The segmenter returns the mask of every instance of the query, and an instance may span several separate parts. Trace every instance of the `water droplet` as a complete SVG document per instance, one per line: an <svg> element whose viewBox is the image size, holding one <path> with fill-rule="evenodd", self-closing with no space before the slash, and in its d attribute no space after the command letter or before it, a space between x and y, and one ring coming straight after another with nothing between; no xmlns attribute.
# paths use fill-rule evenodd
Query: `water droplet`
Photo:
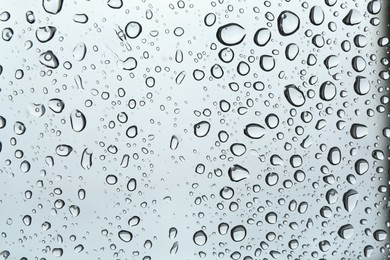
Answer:
<svg viewBox="0 0 390 260"><path fill-rule="evenodd" d="M250 176L250 174L248 170L240 165L236 164L229 168L228 173L230 180L234 182L239 182L243 180L248 179Z"/></svg>
<svg viewBox="0 0 390 260"><path fill-rule="evenodd" d="M338 165L341 161L341 152L339 148L337 147L332 147L329 151L327 159L328 159L329 163L331 163L333 165Z"/></svg>
<svg viewBox="0 0 390 260"><path fill-rule="evenodd" d="M265 134L265 129L264 127L260 125L255 123L251 123L246 126L244 130L244 134L248 137L254 139L258 139L262 138Z"/></svg>
<svg viewBox="0 0 390 260"><path fill-rule="evenodd" d="M134 191L137 187L137 183L136 179L132 178L128 181L127 185L127 189L130 191Z"/></svg>
<svg viewBox="0 0 390 260"><path fill-rule="evenodd" d="M49 50L41 54L39 60L41 64L49 68L55 69L56 68L59 66L59 62L57 58L52 51Z"/></svg>
<svg viewBox="0 0 390 260"><path fill-rule="evenodd" d="M225 62L226 63L230 63L234 58L234 53L232 49L228 47L226 47L222 49L221 50L218 55L221 61Z"/></svg>
<svg viewBox="0 0 390 260"><path fill-rule="evenodd" d="M351 135L354 139L359 139L363 138L368 135L368 127L366 125L355 123L356 124L352 124L351 127L350 131Z"/></svg>
<svg viewBox="0 0 390 260"><path fill-rule="evenodd" d="M319 6L313 6L310 11L310 20L312 24L317 25L317 26L322 24L325 18L324 13L321 7Z"/></svg>
<svg viewBox="0 0 390 260"><path fill-rule="evenodd" d="M287 44L285 54L287 59L291 61L292 61L298 56L299 52L299 46L297 44L293 43L292 43L288 45Z"/></svg>
<svg viewBox="0 0 390 260"><path fill-rule="evenodd" d="M344 17L343 22L345 24L349 26L351 26L355 25L360 24L363 18L361 14L358 10L354 9L351 9L348 14Z"/></svg>
<svg viewBox="0 0 390 260"><path fill-rule="evenodd" d="M120 9L123 5L123 1L121 0L108 0L107 5L112 8L115 9Z"/></svg>
<svg viewBox="0 0 390 260"><path fill-rule="evenodd" d="M54 36L56 32L56 28L52 26L45 26L43 27L38 27L36 31L36 38L42 43L44 43L50 41Z"/></svg>
<svg viewBox="0 0 390 260"><path fill-rule="evenodd" d="M275 66L275 60L272 56L268 55L262 55L259 62L260 66L263 70L268 72L269 71L273 70L273 69Z"/></svg>
<svg viewBox="0 0 390 260"><path fill-rule="evenodd" d="M238 157L242 156L246 151L246 146L244 144L240 143L235 143L231 145L230 150L232 153L234 155Z"/></svg>
<svg viewBox="0 0 390 260"><path fill-rule="evenodd" d="M357 174L362 175L368 171L369 167L369 162L368 164L367 160L363 159L360 159L356 161L355 166L355 170Z"/></svg>
<svg viewBox="0 0 390 260"><path fill-rule="evenodd" d="M69 212L71 213L72 217L77 217L80 213L80 209L79 207L75 205L71 205L70 207L69 205Z"/></svg>
<svg viewBox="0 0 390 260"><path fill-rule="evenodd" d="M14 32L12 28L6 27L8 28L4 28L2 31L2 39L5 41L10 41L12 38L14 34Z"/></svg>
<svg viewBox="0 0 390 260"><path fill-rule="evenodd" d="M125 30L126 36L131 39L135 39L136 38L140 35L142 31L142 27L141 24L135 21L131 21L126 25Z"/></svg>
<svg viewBox="0 0 390 260"><path fill-rule="evenodd" d="M72 111L70 115L70 120L72 129L76 132L81 132L86 126L86 118L82 112L80 110L76 109Z"/></svg>
<svg viewBox="0 0 390 260"><path fill-rule="evenodd" d="M173 135L171 138L170 145L170 149L175 150L176 150L179 144L179 140L177 136Z"/></svg>
<svg viewBox="0 0 390 260"><path fill-rule="evenodd" d="M278 18L278 28L279 32L282 36L286 36L294 34L299 28L300 24L300 20L298 16L294 13L290 11L282 11Z"/></svg>
<svg viewBox="0 0 390 260"><path fill-rule="evenodd" d="M73 17L73 21L77 23L83 24L87 23L89 19L87 15L83 13L79 13L81 14L75 14Z"/></svg>
<svg viewBox="0 0 390 260"><path fill-rule="evenodd" d="M323 83L320 88L320 98L324 100L325 101L331 101L336 95L337 91L336 87L333 82L327 81Z"/></svg>
<svg viewBox="0 0 390 260"><path fill-rule="evenodd" d="M61 11L63 3L63 0L42 0L42 5L44 9L46 12L54 15L59 13Z"/></svg>
<svg viewBox="0 0 390 260"><path fill-rule="evenodd" d="M292 84L290 85L285 86L285 90L284 93L287 100L290 104L296 107L299 107L305 104L306 99L302 91L298 89L295 85Z"/></svg>
<svg viewBox="0 0 390 260"><path fill-rule="evenodd" d="M247 232L246 228L242 225L238 225L238 226L233 227L231 231L231 237L234 242L239 242L245 239Z"/></svg>
<svg viewBox="0 0 390 260"><path fill-rule="evenodd" d="M193 240L196 245L201 246L205 245L207 241L207 236L203 230L198 230L200 231L195 232L193 236Z"/></svg>
<svg viewBox="0 0 390 260"><path fill-rule="evenodd" d="M244 39L246 35L245 33L245 29L240 25L235 23L229 23L219 28L216 35L218 40L223 44L229 46L233 46L241 43Z"/></svg>
<svg viewBox="0 0 390 260"><path fill-rule="evenodd" d="M344 239L350 239L353 235L354 231L354 227L350 224L346 224L346 225L341 226L339 230L338 231L339 236Z"/></svg>
<svg viewBox="0 0 390 260"><path fill-rule="evenodd" d="M49 100L48 105L51 110L56 113L61 113L63 110L65 106L64 102L61 99L55 98Z"/></svg>
<svg viewBox="0 0 390 260"><path fill-rule="evenodd" d="M354 89L356 93L360 95L364 95L368 93L369 92L371 87L370 84L369 80L365 77L361 76L357 76L354 85Z"/></svg>
<svg viewBox="0 0 390 260"><path fill-rule="evenodd" d="M73 56L77 61L81 61L85 58L87 50L86 45L82 42L80 42L74 47L73 52Z"/></svg>
<svg viewBox="0 0 390 260"><path fill-rule="evenodd" d="M264 46L270 41L271 37L271 32L269 29L265 28L260 28L262 29L257 30L254 36L254 40L255 44L261 47Z"/></svg>
<svg viewBox="0 0 390 260"><path fill-rule="evenodd" d="M277 173L273 172L266 174L265 180L267 184L267 185L272 186L276 185L277 184L279 179L279 175Z"/></svg>
<svg viewBox="0 0 390 260"><path fill-rule="evenodd" d="M202 121L194 125L194 134L198 137L205 137L207 135L210 130L211 124L206 121Z"/></svg>
<svg viewBox="0 0 390 260"><path fill-rule="evenodd" d="M20 121L16 121L14 125L14 130L15 134L20 135L24 134L26 130L26 129L25 125L21 122Z"/></svg>
<svg viewBox="0 0 390 260"><path fill-rule="evenodd" d="M357 204L359 199L359 195L357 191L353 189L349 189L343 196L343 201L344 207L348 212L352 212L355 208Z"/></svg>
<svg viewBox="0 0 390 260"><path fill-rule="evenodd" d="M224 186L220 191L220 195L223 199L227 200L231 199L234 195L234 191L233 188L232 188L228 186Z"/></svg>
<svg viewBox="0 0 390 260"><path fill-rule="evenodd" d="M132 240L133 236L133 235L130 231L124 230L122 230L118 232L118 237L124 242L130 242Z"/></svg>
<svg viewBox="0 0 390 260"><path fill-rule="evenodd" d="M136 125L133 125L129 127L128 128L126 131L126 135L130 138L134 138L136 137L138 133L138 129Z"/></svg>
<svg viewBox="0 0 390 260"><path fill-rule="evenodd" d="M70 146L65 144L61 144L56 147L56 151L57 155L62 156L60 157L65 157L69 155L72 151L74 149Z"/></svg>

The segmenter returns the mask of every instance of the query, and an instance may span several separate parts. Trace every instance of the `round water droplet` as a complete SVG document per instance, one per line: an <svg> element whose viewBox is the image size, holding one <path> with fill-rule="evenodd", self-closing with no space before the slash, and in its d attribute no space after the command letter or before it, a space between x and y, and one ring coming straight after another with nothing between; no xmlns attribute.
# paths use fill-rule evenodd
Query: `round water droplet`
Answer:
<svg viewBox="0 0 390 260"><path fill-rule="evenodd" d="M206 121L202 121L194 125L194 134L198 137L205 137L207 135L210 130L211 124Z"/></svg>
<svg viewBox="0 0 390 260"><path fill-rule="evenodd" d="M227 200L231 199L234 195L234 191L233 188L229 187L230 186L227 186L223 187L220 191L220 195L223 199Z"/></svg>
<svg viewBox="0 0 390 260"><path fill-rule="evenodd" d="M292 84L290 85L285 86L285 90L284 93L287 100L290 104L296 107L299 107L305 104L306 99L302 91L298 89L295 85Z"/></svg>
<svg viewBox="0 0 390 260"><path fill-rule="evenodd" d="M106 180L107 184L112 185L116 184L118 179L117 178L115 175L111 174L110 174L106 176Z"/></svg>
<svg viewBox="0 0 390 260"><path fill-rule="evenodd" d="M250 71L250 67L249 64L243 61L240 61L237 67L237 71L239 75L243 76L247 75Z"/></svg>
<svg viewBox="0 0 390 260"><path fill-rule="evenodd" d="M218 226L218 231L221 235L225 235L227 234L229 229L229 225L228 224L223 222L224 223L220 223Z"/></svg>
<svg viewBox="0 0 390 260"><path fill-rule="evenodd" d="M279 32L282 36L286 36L294 34L299 28L300 24L300 20L298 16L294 13L290 11L282 11L278 18L278 28Z"/></svg>
<svg viewBox="0 0 390 260"><path fill-rule="evenodd" d="M198 230L200 231L195 232L193 236L193 240L196 245L201 246L205 245L207 241L207 236L203 230Z"/></svg>
<svg viewBox="0 0 390 260"><path fill-rule="evenodd" d="M270 114L266 116L265 121L267 126L271 129L275 129L279 124L279 119L277 115L275 114Z"/></svg>
<svg viewBox="0 0 390 260"><path fill-rule="evenodd" d="M357 72L363 72L361 71L365 70L366 66L366 62L364 58L360 56L355 56L352 60L352 65L353 69Z"/></svg>
<svg viewBox="0 0 390 260"><path fill-rule="evenodd" d="M126 133L127 137L131 138L135 138L136 137L138 133L138 129L137 126L133 125L129 127L128 128L126 131Z"/></svg>
<svg viewBox="0 0 390 260"><path fill-rule="evenodd" d="M130 39L134 39L138 37L141 33L142 32L142 28L141 24L135 21L131 21L126 25L125 30L126 36L130 38Z"/></svg>
<svg viewBox="0 0 390 260"><path fill-rule="evenodd" d="M2 31L2 39L5 41L10 41L12 38L14 34L14 32L12 28L6 27L8 28L4 28Z"/></svg>
<svg viewBox="0 0 390 260"><path fill-rule="evenodd" d="M246 35L245 33L245 29L240 25L235 23L229 23L219 28L216 35L218 40L223 44L229 46L233 46L241 43L244 39Z"/></svg>
<svg viewBox="0 0 390 260"><path fill-rule="evenodd" d="M327 191L326 196L325 196L327 201L329 204L333 204L337 202L338 198L338 193L335 189L331 189Z"/></svg>
<svg viewBox="0 0 390 260"><path fill-rule="evenodd" d="M231 237L234 242L239 242L245 239L247 232L246 228L242 225L238 225L238 226L233 227L231 231Z"/></svg>
<svg viewBox="0 0 390 260"><path fill-rule="evenodd" d="M235 143L231 145L230 150L232 153L234 155L238 157L243 155L246 151L246 146L244 144L240 143Z"/></svg>
<svg viewBox="0 0 390 260"><path fill-rule="evenodd" d="M72 217L77 217L80 213L80 209L79 207L75 205L71 205L70 207L69 205L69 212L71 213Z"/></svg>
<svg viewBox="0 0 390 260"><path fill-rule="evenodd" d="M276 185L277 184L279 179L279 175L277 173L273 172L266 174L265 180L267 184L267 185L272 186Z"/></svg>
<svg viewBox="0 0 390 260"><path fill-rule="evenodd" d="M123 5L123 0L108 0L107 5L112 8L115 9L120 9Z"/></svg>
<svg viewBox="0 0 390 260"><path fill-rule="evenodd" d="M267 223L271 224L275 224L277 221L277 217L278 217L276 213L274 212L269 212L271 213L267 213L265 217L265 219L267 222Z"/></svg>
<svg viewBox="0 0 390 260"><path fill-rule="evenodd" d="M15 134L20 135L24 134L26 130L26 129L25 125L21 122L20 121L16 121L14 125L14 130Z"/></svg>
<svg viewBox="0 0 390 260"><path fill-rule="evenodd" d="M0 13L0 21L4 22L8 21L10 17L10 13L6 11L4 11Z"/></svg>

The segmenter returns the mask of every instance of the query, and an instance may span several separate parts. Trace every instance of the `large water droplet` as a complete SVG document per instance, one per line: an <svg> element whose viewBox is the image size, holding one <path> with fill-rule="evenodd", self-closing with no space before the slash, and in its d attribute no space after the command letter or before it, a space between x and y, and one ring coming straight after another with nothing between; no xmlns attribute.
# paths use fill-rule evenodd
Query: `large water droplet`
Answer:
<svg viewBox="0 0 390 260"><path fill-rule="evenodd" d="M295 85L292 84L290 85L285 86L285 90L284 93L287 100L291 105L298 107L302 106L305 103L306 99L302 91L298 89Z"/></svg>
<svg viewBox="0 0 390 260"><path fill-rule="evenodd" d="M229 23L219 28L216 35L218 40L223 44L229 46L231 46L239 44L243 41L246 35L245 33L245 29L240 25L235 23Z"/></svg>
<svg viewBox="0 0 390 260"><path fill-rule="evenodd" d="M207 241L207 236L203 230L198 230L200 231L195 232L193 236L193 240L196 245L201 246L205 245Z"/></svg>
<svg viewBox="0 0 390 260"><path fill-rule="evenodd" d="M42 0L42 5L45 11L51 14L57 14L61 11L63 3L63 0Z"/></svg>
<svg viewBox="0 0 390 260"><path fill-rule="evenodd" d="M71 125L72 129L76 132L81 132L86 126L86 118L82 112L76 109L71 112L70 117Z"/></svg>
<svg viewBox="0 0 390 260"><path fill-rule="evenodd" d="M348 212L352 212L355 208L358 202L359 196L358 192L356 190L352 189L349 189L343 196L343 201L344 207Z"/></svg>
<svg viewBox="0 0 390 260"><path fill-rule="evenodd" d="M130 242L132 240L133 236L131 232L126 230L122 230L118 232L118 236L122 241L126 242Z"/></svg>
<svg viewBox="0 0 390 260"><path fill-rule="evenodd" d="M228 173L230 180L234 182L238 182L249 178L250 174L248 170L245 168L237 164L236 164L229 168Z"/></svg>
<svg viewBox="0 0 390 260"><path fill-rule="evenodd" d="M354 139L360 139L366 137L368 133L368 127L365 125L357 123L353 124L352 123L350 131L351 135Z"/></svg>
<svg viewBox="0 0 390 260"><path fill-rule="evenodd" d="M194 134L198 137L203 137L207 135L210 129L211 125L206 121L202 121L194 125Z"/></svg>
<svg viewBox="0 0 390 260"><path fill-rule="evenodd" d="M298 16L294 13L290 11L282 11L278 18L278 27L279 33L283 36L287 36L292 34L296 32L299 28L300 24L300 20Z"/></svg>
<svg viewBox="0 0 390 260"><path fill-rule="evenodd" d="M233 227L231 231L231 237L234 242L239 242L245 239L247 232L246 228L242 225L238 225L238 226Z"/></svg>
<svg viewBox="0 0 390 260"><path fill-rule="evenodd" d="M56 28L52 26L45 26L43 27L38 27L36 31L36 37L40 42L44 43L49 41L54 37L56 30Z"/></svg>

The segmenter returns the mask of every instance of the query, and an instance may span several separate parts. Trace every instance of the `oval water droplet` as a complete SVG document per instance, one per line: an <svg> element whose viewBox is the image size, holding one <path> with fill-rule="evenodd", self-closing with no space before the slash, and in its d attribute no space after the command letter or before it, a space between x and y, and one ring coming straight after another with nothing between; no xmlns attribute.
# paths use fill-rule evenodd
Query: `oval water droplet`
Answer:
<svg viewBox="0 0 390 260"><path fill-rule="evenodd" d="M127 137L131 138L135 138L136 137L138 133L138 129L136 125L133 125L129 127L128 128L126 131L126 133Z"/></svg>
<svg viewBox="0 0 390 260"><path fill-rule="evenodd" d="M261 47L264 46L270 41L271 37L271 31L267 28L259 28L261 29L257 30L254 36L254 42L256 45Z"/></svg>
<svg viewBox="0 0 390 260"><path fill-rule="evenodd" d="M70 120L72 129L76 132L81 132L86 126L86 118L82 112L80 110L76 109L72 111L70 115Z"/></svg>
<svg viewBox="0 0 390 260"><path fill-rule="evenodd" d="M65 157L69 155L72 151L74 149L70 146L65 144L62 144L57 146L55 152L56 150L57 155L62 156L60 157Z"/></svg>
<svg viewBox="0 0 390 260"><path fill-rule="evenodd" d="M233 227L231 231L231 237L234 242L239 242L245 239L247 232L246 228L242 225L238 225L238 226Z"/></svg>
<svg viewBox="0 0 390 260"><path fill-rule="evenodd" d="M285 86L285 90L284 93L287 100L290 104L296 107L299 107L305 104L306 99L302 91L298 89L295 85L292 84L290 85Z"/></svg>
<svg viewBox="0 0 390 260"><path fill-rule="evenodd" d="M332 147L329 151L327 159L328 159L329 163L331 163L333 165L338 165L341 161L341 152L339 148L337 147Z"/></svg>
<svg viewBox="0 0 390 260"><path fill-rule="evenodd" d="M344 239L350 239L353 235L354 231L354 227L350 224L346 224L346 225L341 226L339 230L338 231L339 236Z"/></svg>
<svg viewBox="0 0 390 260"><path fill-rule="evenodd" d="M73 52L73 56L77 61L81 61L85 58L87 50L85 43L81 42L74 47Z"/></svg>
<svg viewBox="0 0 390 260"><path fill-rule="evenodd" d="M370 87L370 82L368 79L368 78L361 76L357 76L354 83L354 89L357 94L361 95L365 95L370 91L371 85Z"/></svg>
<svg viewBox="0 0 390 260"><path fill-rule="evenodd" d="M244 144L240 143L235 143L230 146L230 150L232 153L234 155L238 157L242 156L246 151L246 146Z"/></svg>
<svg viewBox="0 0 390 260"><path fill-rule="evenodd" d="M356 161L355 166L355 170L358 175L362 175L367 172L369 168L369 164L367 160L363 159L360 159Z"/></svg>
<svg viewBox="0 0 390 260"><path fill-rule="evenodd" d="M310 11L310 20L312 24L317 25L317 26L322 24L325 18L324 13L321 7L319 6L313 6Z"/></svg>
<svg viewBox="0 0 390 260"><path fill-rule="evenodd" d="M248 137L254 139L258 139L262 138L265 134L265 129L264 127L260 125L255 123L247 124L244 130L244 134Z"/></svg>
<svg viewBox="0 0 390 260"><path fill-rule="evenodd" d="M230 23L225 25L224 25L219 28L216 35L218 40L223 44L229 46L233 46L241 43L244 39L246 35L245 33L245 29L240 25L235 23Z"/></svg>
<svg viewBox="0 0 390 260"><path fill-rule="evenodd" d="M122 230L118 232L118 237L124 242L130 242L132 240L133 236L133 235L130 231L124 230Z"/></svg>
<svg viewBox="0 0 390 260"><path fill-rule="evenodd" d="M327 81L323 83L320 88L320 98L324 100L325 101L330 101L336 96L337 92L336 86L331 81Z"/></svg>
<svg viewBox="0 0 390 260"><path fill-rule="evenodd" d="M292 43L288 45L287 44L285 54L287 59L291 61L292 61L298 56L299 52L299 46L297 44L293 43Z"/></svg>
<svg viewBox="0 0 390 260"><path fill-rule="evenodd" d="M272 56L268 55L262 55L259 62L260 66L263 70L269 72L267 71L272 71L275 66L275 60Z"/></svg>

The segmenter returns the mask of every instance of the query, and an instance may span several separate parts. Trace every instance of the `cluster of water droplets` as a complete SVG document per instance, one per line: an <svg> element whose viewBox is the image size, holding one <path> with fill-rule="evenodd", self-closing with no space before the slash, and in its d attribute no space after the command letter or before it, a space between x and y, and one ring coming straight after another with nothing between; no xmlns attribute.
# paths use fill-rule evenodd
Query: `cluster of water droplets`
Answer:
<svg viewBox="0 0 390 260"><path fill-rule="evenodd" d="M0 210L0 258L9 259L150 259L388 259L390 245L387 235L390 227L388 193L389 115L387 3L379 0L357 1L326 0L317 2L263 1L162 2L110 0L97 2L91 1L36 0L32 1L5 1L0 7L1 52L0 57Z"/></svg>

